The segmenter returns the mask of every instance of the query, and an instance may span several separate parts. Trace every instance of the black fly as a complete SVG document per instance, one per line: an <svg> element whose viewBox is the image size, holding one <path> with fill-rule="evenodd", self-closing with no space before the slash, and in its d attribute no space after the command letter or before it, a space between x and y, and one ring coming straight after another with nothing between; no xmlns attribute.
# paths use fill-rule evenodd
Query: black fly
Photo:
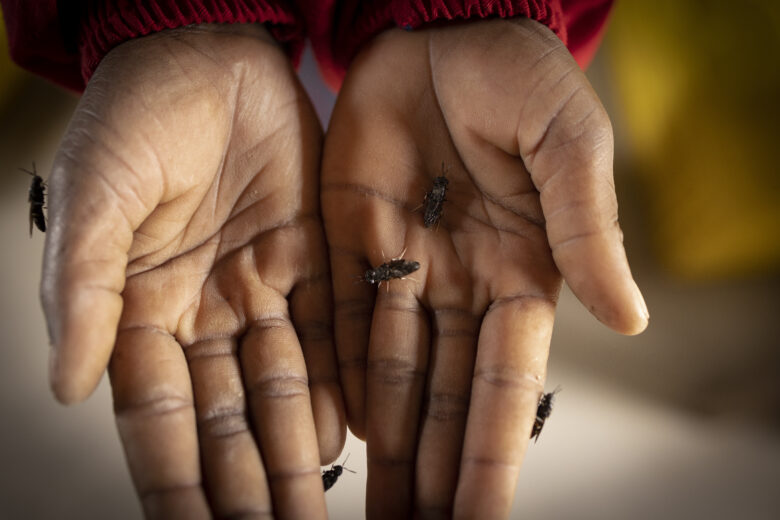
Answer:
<svg viewBox="0 0 780 520"><path fill-rule="evenodd" d="M543 394L540 399L537 409L536 416L531 433L530 438L534 438L536 443L541 432L546 420L551 414L553 405L554 397L561 389L557 388L552 392Z"/></svg>
<svg viewBox="0 0 780 520"><path fill-rule="evenodd" d="M333 465L331 469L327 470L322 473L322 479L325 492L332 487L336 482L342 473L342 470L346 470L354 473L356 472L346 467L345 465L349 457L349 453L341 465Z"/></svg>
<svg viewBox="0 0 780 520"><path fill-rule="evenodd" d="M423 203L424 207L423 220L425 228L429 228L436 224L440 220L443 208L443 204L446 200L446 192L449 181L444 175L445 171L443 162L442 165L442 174L433 180L433 186L432 190L426 193Z"/></svg>
<svg viewBox="0 0 780 520"><path fill-rule="evenodd" d="M368 269L363 275L362 280L372 284L379 284L382 282L386 282L392 279L402 278L416 271L421 267L418 261L409 261L402 259L403 254L402 252L401 257L393 259L380 265L375 268Z"/></svg>
<svg viewBox="0 0 780 520"><path fill-rule="evenodd" d="M28 191L28 201L30 205L29 214L29 228L30 236L32 236L33 224L42 232L46 232L46 222L44 213L45 195L46 184L41 177L37 175L37 170L33 161L33 172L23 168L19 169L33 177Z"/></svg>

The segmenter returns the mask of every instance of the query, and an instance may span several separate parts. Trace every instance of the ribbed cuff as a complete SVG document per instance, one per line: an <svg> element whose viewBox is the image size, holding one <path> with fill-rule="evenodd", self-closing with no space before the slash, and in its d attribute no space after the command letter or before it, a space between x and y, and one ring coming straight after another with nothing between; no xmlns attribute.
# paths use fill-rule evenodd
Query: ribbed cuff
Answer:
<svg viewBox="0 0 780 520"><path fill-rule="evenodd" d="M81 59L81 74L86 84L101 60L111 49L128 40L164 30L176 28L192 24L215 23L265 23L273 37L284 45L293 62L297 64L303 47L304 29L291 4L281 0L120 0L111 2L93 1L83 8L78 42Z"/></svg>
<svg viewBox="0 0 780 520"><path fill-rule="evenodd" d="M501 18L508 18L521 16L535 20L547 26L557 34L561 39L565 41L565 30L561 22L562 16L560 2L556 0L526 0L522 1L498 0L417 0L409 2L394 2L394 4L404 3L403 9L393 9L393 20L398 27L410 30L418 28L427 23L442 20L482 18L494 17Z"/></svg>
<svg viewBox="0 0 780 520"><path fill-rule="evenodd" d="M393 26L408 30L418 29L434 23L460 19L472 19L526 17L537 21L547 26L566 44L567 38L560 0L390 0L371 2L352 1L344 2L354 8L354 15L348 19L342 18L337 22L333 48L334 75L342 78L349 64L362 46L379 33Z"/></svg>

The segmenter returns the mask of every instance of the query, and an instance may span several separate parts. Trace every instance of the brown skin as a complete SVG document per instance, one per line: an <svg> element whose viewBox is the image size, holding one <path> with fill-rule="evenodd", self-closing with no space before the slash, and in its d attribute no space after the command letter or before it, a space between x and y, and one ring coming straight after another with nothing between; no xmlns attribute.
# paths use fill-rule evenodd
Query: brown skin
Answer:
<svg viewBox="0 0 780 520"><path fill-rule="evenodd" d="M317 176L321 132L307 100L281 52L258 26L205 26L161 33L120 45L103 60L84 95L53 167L42 295L52 340L52 386L61 402L78 402L91 392L109 361L120 432L147 517L182 518L272 513L279 517L316 518L326 515L318 464L333 461L344 442L344 416L329 328L331 312L328 264L318 215ZM353 64L334 113L324 158L322 195L336 292L336 339L351 428L369 442L369 517L450 516L489 518L507 516L542 386L561 273L588 308L615 331L638 334L647 324L647 313L624 258L612 180L612 136L607 116L579 69L554 35L533 21L483 22L413 33L390 31L377 38ZM380 290L354 282L369 265L377 265L406 249L405 257L423 264L412 280L392 282ZM439 228L424 229L419 206L444 160L450 187Z"/></svg>
<svg viewBox="0 0 780 520"><path fill-rule="evenodd" d="M334 281L336 343L350 429L368 442L368 518L466 518L507 518L511 506L519 467L526 449L545 375L556 302L562 277L596 317L618 332L635 335L645 329L649 315L631 275L622 244L612 173L613 140L609 118L577 64L555 35L537 22L521 19L514 21L494 20L412 32L389 30L375 39L353 62L339 96L327 135L322 170L322 202ZM396 280L379 289L353 281L370 265L375 266L402 253L423 266L408 280ZM439 228L424 229L420 205L445 162L449 187Z"/></svg>
<svg viewBox="0 0 780 520"><path fill-rule="evenodd" d="M51 379L55 395L66 404L86 399L109 364L119 431L134 481L148 518L197 518L273 514L280 518L325 518L326 512L319 466L336 458L345 440L345 420L331 331L332 299L326 246L319 214L318 175L322 133L313 110L283 52L260 25L200 26L164 32L125 43L107 54L90 81L65 136L50 177L49 221L41 292L52 342Z"/></svg>

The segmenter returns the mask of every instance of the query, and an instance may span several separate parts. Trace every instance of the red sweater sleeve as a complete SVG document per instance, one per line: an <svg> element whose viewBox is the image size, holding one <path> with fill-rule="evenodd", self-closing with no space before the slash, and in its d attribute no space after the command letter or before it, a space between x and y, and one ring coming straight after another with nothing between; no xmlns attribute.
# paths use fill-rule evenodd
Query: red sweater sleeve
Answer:
<svg viewBox="0 0 780 520"><path fill-rule="evenodd" d="M82 90L102 58L114 47L130 39L166 29L201 23L267 23L273 36L286 45L295 62L302 51L304 33L303 26L290 0L97 0L83 1L61 0L0 0L2 6L13 60L21 66L56 83L75 90Z"/></svg>
<svg viewBox="0 0 780 520"><path fill-rule="evenodd" d="M338 88L349 64L364 43L380 32L391 27L398 27L410 30L417 29L431 23L459 19L478 19L492 17L508 18L521 16L533 19L547 26L560 38L583 68L589 63L599 43L613 0L347 0L337 1L297 0L306 19L307 29L325 81L334 88Z"/></svg>
<svg viewBox="0 0 780 520"><path fill-rule="evenodd" d="M566 40L563 40L575 59L582 68L586 68L594 56L603 36L607 21L613 2L612 0L561 0L562 14L562 22L566 29Z"/></svg>

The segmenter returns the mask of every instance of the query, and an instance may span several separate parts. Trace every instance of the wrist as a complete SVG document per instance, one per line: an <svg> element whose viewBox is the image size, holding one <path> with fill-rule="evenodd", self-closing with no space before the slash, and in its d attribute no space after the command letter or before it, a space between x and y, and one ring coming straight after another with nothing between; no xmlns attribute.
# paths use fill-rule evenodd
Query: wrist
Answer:
<svg viewBox="0 0 780 520"><path fill-rule="evenodd" d="M109 81L103 83L115 90L118 85L137 84L161 84L177 81L177 76L184 76L193 84L208 84L225 93L241 82L242 74L261 63L265 66L289 68L289 64L280 46L262 24L198 24L163 31L124 42L107 53L95 71L95 77L89 83L94 83L97 76L108 76Z"/></svg>

